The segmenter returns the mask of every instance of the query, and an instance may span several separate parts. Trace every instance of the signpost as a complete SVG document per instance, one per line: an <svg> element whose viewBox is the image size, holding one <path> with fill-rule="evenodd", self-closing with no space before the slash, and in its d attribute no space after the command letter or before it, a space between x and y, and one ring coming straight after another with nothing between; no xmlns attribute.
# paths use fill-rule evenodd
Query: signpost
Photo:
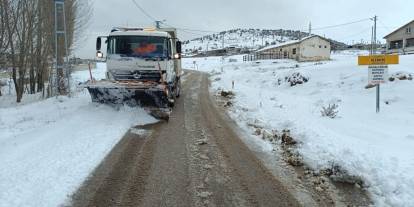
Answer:
<svg viewBox="0 0 414 207"><path fill-rule="evenodd" d="M373 85L382 84L386 83L388 78L388 65L372 65L368 67L368 77L369 83Z"/></svg>
<svg viewBox="0 0 414 207"><path fill-rule="evenodd" d="M399 64L399 56L397 55L371 55L367 56L359 56L358 59L358 65L362 66L364 65L368 65L368 77L369 83L377 86L376 109L377 113L381 112L380 111L380 84L386 83L388 78L388 65L395 64Z"/></svg>

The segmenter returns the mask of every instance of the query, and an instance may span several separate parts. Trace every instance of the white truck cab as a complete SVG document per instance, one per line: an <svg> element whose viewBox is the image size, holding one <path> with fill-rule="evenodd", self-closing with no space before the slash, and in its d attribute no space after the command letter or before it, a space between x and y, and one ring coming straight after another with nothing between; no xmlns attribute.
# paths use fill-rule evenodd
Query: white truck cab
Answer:
<svg viewBox="0 0 414 207"><path fill-rule="evenodd" d="M107 68L107 79L115 81L151 80L162 79L169 83L173 83L177 77L179 79L181 72L181 60L180 62L181 44L177 39L175 29L145 29L123 28L114 28L107 38L107 54L106 58ZM99 37L97 43L98 57L101 53L100 47L101 41ZM164 77L159 77L160 71Z"/></svg>
<svg viewBox="0 0 414 207"><path fill-rule="evenodd" d="M96 46L98 58L104 58L101 48L102 44L102 38L106 38L107 48L107 54L105 58L107 66L106 76L107 80L94 81L85 86L89 91L93 102L112 104L119 104L138 105L153 111L167 112L168 116L175 102L175 99L179 97L181 90L181 43L177 37L176 29L172 28L152 29L130 28L114 28L108 36L97 38Z"/></svg>

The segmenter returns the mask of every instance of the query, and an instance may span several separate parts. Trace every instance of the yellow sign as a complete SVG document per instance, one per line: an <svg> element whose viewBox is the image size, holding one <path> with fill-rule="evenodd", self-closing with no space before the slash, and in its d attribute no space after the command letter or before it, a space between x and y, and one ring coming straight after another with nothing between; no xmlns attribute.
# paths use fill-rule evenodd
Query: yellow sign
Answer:
<svg viewBox="0 0 414 207"><path fill-rule="evenodd" d="M358 65L384 65L399 64L399 56L397 55L372 55L368 56L359 56L358 59Z"/></svg>

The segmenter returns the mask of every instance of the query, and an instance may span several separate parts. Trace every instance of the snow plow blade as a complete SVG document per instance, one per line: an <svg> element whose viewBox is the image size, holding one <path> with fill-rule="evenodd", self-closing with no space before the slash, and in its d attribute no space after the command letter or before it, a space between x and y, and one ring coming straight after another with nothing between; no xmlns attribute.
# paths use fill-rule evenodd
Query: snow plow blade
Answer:
<svg viewBox="0 0 414 207"><path fill-rule="evenodd" d="M171 110L171 105L166 93L164 89L161 85L157 84L144 84L146 85L138 84L110 83L97 83L93 84L90 84L86 86L91 96L93 102L111 105L113 106L126 104L127 105L133 107L139 106L144 108L149 111L151 115L155 117L160 119L164 119L168 120Z"/></svg>

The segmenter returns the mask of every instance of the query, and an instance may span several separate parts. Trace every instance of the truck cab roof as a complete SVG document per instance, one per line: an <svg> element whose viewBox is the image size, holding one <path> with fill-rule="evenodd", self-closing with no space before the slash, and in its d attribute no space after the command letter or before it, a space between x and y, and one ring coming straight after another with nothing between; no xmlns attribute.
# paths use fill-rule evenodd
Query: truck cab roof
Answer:
<svg viewBox="0 0 414 207"><path fill-rule="evenodd" d="M113 29L110 34L109 36L145 36L164 37L171 38L171 37L168 32L160 31L153 29L131 29L124 28L120 29Z"/></svg>

